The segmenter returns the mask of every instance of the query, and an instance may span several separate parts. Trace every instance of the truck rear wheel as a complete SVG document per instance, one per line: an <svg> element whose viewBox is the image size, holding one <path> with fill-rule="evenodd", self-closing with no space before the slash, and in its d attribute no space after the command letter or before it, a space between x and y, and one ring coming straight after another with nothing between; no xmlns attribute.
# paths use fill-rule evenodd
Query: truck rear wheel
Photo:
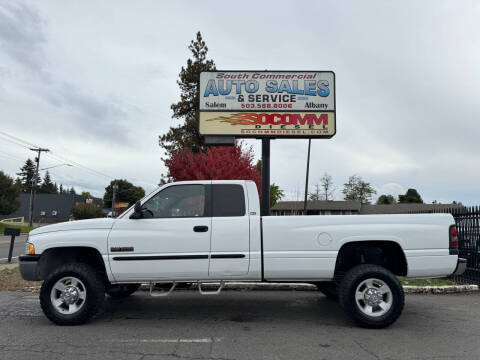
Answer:
<svg viewBox="0 0 480 360"><path fill-rule="evenodd" d="M105 289L103 277L92 267L86 264L80 263L70 263L60 267L49 275L45 280L42 285L40 293L40 304L43 311L47 318L59 325L77 325L85 323L93 317L101 310L104 300Z"/></svg>
<svg viewBox="0 0 480 360"><path fill-rule="evenodd" d="M395 322L401 314L404 306L404 292L401 284L394 274L381 266L365 264L359 265L349 270L345 275L339 287L339 296L340 304L345 311L355 322L361 326L371 328L383 328L388 326Z"/></svg>
<svg viewBox="0 0 480 360"><path fill-rule="evenodd" d="M110 285L106 287L105 292L111 297L117 299L124 298L129 296L138 290L141 285L142 284L118 284L116 285Z"/></svg>

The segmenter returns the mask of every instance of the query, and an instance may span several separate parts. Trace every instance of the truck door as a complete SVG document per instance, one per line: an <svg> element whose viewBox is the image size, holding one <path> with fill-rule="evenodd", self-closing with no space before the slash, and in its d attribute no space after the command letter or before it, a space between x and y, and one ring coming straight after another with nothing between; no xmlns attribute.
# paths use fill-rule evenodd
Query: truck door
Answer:
<svg viewBox="0 0 480 360"><path fill-rule="evenodd" d="M156 279L208 279L211 225L209 188L202 184L179 184L166 187L142 204L144 216L139 219L121 218L116 221L109 236L108 245L110 267L116 281L122 281Z"/></svg>
<svg viewBox="0 0 480 360"><path fill-rule="evenodd" d="M209 277L215 279L219 279L244 275L248 273L250 256L249 236L250 232L249 225L248 204L243 185L237 184L222 184L214 183L212 186L212 219L211 250L209 270Z"/></svg>

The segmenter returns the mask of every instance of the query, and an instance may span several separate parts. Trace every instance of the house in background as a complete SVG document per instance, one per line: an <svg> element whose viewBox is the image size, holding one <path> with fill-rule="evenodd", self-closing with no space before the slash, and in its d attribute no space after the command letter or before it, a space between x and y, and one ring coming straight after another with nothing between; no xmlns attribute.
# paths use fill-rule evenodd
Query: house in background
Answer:
<svg viewBox="0 0 480 360"><path fill-rule="evenodd" d="M361 215L376 214L401 214L431 212L441 212L450 209L459 209L465 207L461 204L424 204L412 203L384 205L362 204L358 201L307 201L307 215L350 215L357 214ZM280 201L271 208L271 215L304 215L304 201Z"/></svg>
<svg viewBox="0 0 480 360"><path fill-rule="evenodd" d="M397 214L420 213L435 213L447 211L451 209L461 209L466 207L461 204L430 204L408 203L398 203L400 204L383 205L363 204L361 208L360 214Z"/></svg>
<svg viewBox="0 0 480 360"><path fill-rule="evenodd" d="M82 195L62 194L45 194L41 193L35 195L35 204L34 209L33 222L38 223L50 223L68 221L71 216L73 206L79 203L92 203L102 208L103 202L101 198L88 198ZM26 193L22 193L19 197L20 207L16 212L7 216L0 216L0 218L7 218L24 217L27 222L29 217L30 199L30 194Z"/></svg>
<svg viewBox="0 0 480 360"><path fill-rule="evenodd" d="M315 200L311 201L307 201L307 215L348 215L357 214L360 212L361 206L360 202L354 201L326 201ZM280 201L271 208L271 215L303 215L304 211L304 201Z"/></svg>

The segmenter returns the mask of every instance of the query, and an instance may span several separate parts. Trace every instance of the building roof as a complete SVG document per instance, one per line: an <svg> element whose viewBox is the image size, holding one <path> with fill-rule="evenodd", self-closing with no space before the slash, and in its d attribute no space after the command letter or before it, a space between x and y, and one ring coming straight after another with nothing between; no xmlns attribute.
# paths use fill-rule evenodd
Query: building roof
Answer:
<svg viewBox="0 0 480 360"><path fill-rule="evenodd" d="M449 209L455 208L456 209L465 207L460 204L430 204L408 203L403 203L401 204L379 205L374 205L366 204L362 205L360 213L363 214L401 214L419 212L440 212L445 211Z"/></svg>
<svg viewBox="0 0 480 360"><path fill-rule="evenodd" d="M40 193L35 195L34 217L33 215L34 222L40 220L53 221L61 221L68 220L71 214L71 210L74 205L79 202L86 202L86 197L80 195L64 194L46 194ZM19 195L20 208L15 212L7 216L0 216L3 218L26 217L24 218L28 220L30 203L30 193L23 193ZM102 200L97 198L93 198L93 203L99 206L102 206Z"/></svg>
<svg viewBox="0 0 480 360"><path fill-rule="evenodd" d="M361 206L360 202L354 201L330 201L312 200L308 200L307 203L307 210L325 210L329 211L333 210L342 211L360 211ZM291 210L304 210L304 201L280 201L270 209L274 211Z"/></svg>
<svg viewBox="0 0 480 360"><path fill-rule="evenodd" d="M454 208L456 209L465 207L460 204L425 204L411 203L399 204L383 205L361 204L357 201L307 201L307 210L326 211L349 211L356 212L360 214L401 214L417 212L440 212ZM290 211L303 210L304 206L304 201L280 201L271 208L272 211Z"/></svg>

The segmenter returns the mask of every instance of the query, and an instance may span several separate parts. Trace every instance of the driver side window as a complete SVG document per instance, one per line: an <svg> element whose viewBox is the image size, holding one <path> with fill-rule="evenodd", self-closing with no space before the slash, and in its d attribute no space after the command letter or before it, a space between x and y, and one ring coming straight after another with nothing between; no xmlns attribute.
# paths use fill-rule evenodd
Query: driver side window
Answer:
<svg viewBox="0 0 480 360"><path fill-rule="evenodd" d="M205 185L194 184L190 185L174 185L166 188L158 193L142 205L144 216L148 218L165 218L188 217L201 217L205 216Z"/></svg>

